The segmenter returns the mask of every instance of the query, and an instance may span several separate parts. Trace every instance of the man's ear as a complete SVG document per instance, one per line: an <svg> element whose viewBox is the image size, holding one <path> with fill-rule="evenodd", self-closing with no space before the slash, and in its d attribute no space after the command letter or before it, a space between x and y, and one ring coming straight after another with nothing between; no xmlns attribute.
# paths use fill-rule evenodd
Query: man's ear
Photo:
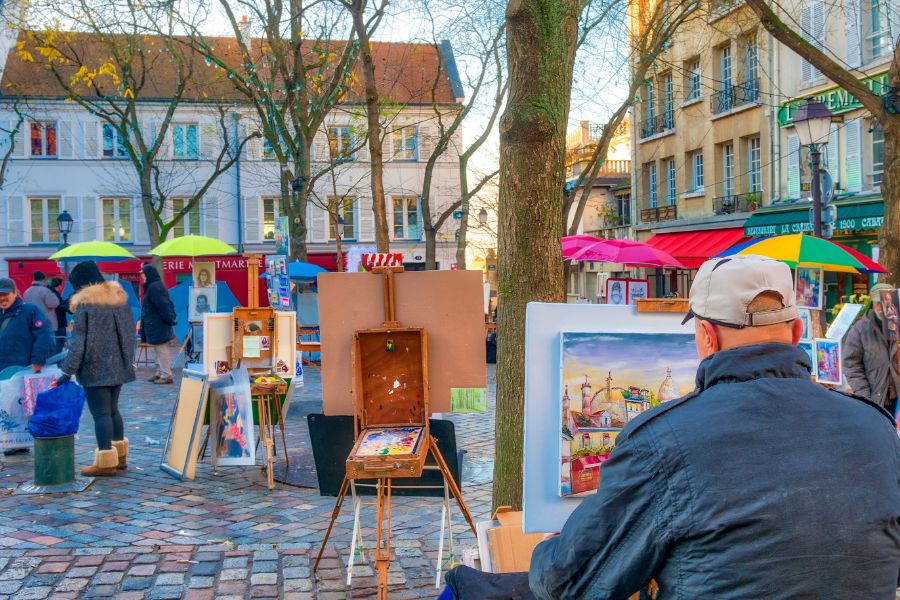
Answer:
<svg viewBox="0 0 900 600"><path fill-rule="evenodd" d="M799 319L793 320L792 329L792 343L795 347L801 338L803 330L803 322Z"/></svg>
<svg viewBox="0 0 900 600"><path fill-rule="evenodd" d="M698 324L696 335L696 342L699 355L701 360L719 351L720 344L715 326L710 322L701 320Z"/></svg>

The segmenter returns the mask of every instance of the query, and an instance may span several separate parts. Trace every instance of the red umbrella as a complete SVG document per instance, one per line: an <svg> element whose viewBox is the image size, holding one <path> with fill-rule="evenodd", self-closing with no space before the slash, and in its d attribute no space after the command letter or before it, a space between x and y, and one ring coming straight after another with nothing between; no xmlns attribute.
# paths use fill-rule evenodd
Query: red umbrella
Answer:
<svg viewBox="0 0 900 600"><path fill-rule="evenodd" d="M655 268L670 267L685 268L683 264L669 254L645 243L624 239L612 239L608 240L589 236L571 236L562 238L563 257L569 260L607 262L618 263L631 266Z"/></svg>

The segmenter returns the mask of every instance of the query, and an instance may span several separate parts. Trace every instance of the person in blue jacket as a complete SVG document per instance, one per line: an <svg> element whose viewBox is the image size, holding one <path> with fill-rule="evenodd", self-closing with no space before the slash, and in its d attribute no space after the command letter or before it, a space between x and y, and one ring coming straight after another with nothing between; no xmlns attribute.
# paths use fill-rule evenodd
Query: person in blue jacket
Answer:
<svg viewBox="0 0 900 600"><path fill-rule="evenodd" d="M17 294L15 284L10 278L0 278L0 371L12 366L30 367L35 372L40 372L49 357L53 354L55 347L53 335L50 324L45 314L39 307L24 302Z"/></svg>
<svg viewBox="0 0 900 600"><path fill-rule="evenodd" d="M537 545L532 556L529 575L531 590L538 599L625 599L655 580L659 586L658 599L894 599L900 573L900 442L891 414L866 398L849 396L812 382L809 355L796 347L802 333L789 266L766 257L736 255L704 262L691 286L688 319L693 317L699 364L694 392L650 410L630 421L616 439L616 448L601 468L598 493L584 499L570 516L560 534Z"/></svg>

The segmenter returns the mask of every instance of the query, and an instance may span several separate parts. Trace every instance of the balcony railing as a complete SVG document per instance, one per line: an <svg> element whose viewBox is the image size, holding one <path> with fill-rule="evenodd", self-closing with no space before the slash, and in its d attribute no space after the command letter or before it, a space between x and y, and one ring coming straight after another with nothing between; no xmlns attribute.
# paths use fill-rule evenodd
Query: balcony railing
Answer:
<svg viewBox="0 0 900 600"><path fill-rule="evenodd" d="M758 208L761 198L761 192L752 192L744 194L732 195L714 198L713 204L715 215L723 215L746 212L751 212Z"/></svg>
<svg viewBox="0 0 900 600"><path fill-rule="evenodd" d="M674 112L670 110L650 118L646 118L642 121L640 129L640 138L644 139L660 133L674 129Z"/></svg>
<svg viewBox="0 0 900 600"><path fill-rule="evenodd" d="M720 114L741 106L758 103L759 101L759 80L756 79L729 86L713 94L710 99L711 105L711 110L713 114Z"/></svg>
<svg viewBox="0 0 900 600"><path fill-rule="evenodd" d="M673 204L644 209L641 210L641 223L652 223L673 220L677 219L677 206Z"/></svg>

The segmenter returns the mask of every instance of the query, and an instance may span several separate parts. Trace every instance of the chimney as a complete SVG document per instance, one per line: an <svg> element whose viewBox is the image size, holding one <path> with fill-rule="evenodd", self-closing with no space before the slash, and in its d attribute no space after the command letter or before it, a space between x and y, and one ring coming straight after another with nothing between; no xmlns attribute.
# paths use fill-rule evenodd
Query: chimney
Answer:
<svg viewBox="0 0 900 600"><path fill-rule="evenodd" d="M248 50L252 49L251 46L252 40L250 27L252 27L247 15L242 15L238 25L240 40L247 46Z"/></svg>

